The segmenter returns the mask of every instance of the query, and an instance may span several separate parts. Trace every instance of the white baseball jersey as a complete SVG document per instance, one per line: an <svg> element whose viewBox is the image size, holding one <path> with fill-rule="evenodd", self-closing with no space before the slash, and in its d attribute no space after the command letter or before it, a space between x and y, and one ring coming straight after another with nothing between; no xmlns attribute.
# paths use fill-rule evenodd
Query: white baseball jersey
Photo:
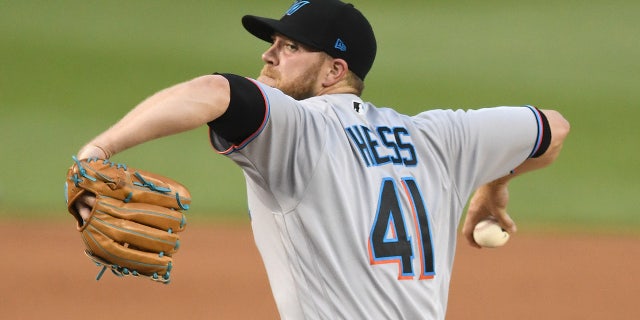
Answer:
<svg viewBox="0 0 640 320"><path fill-rule="evenodd" d="M221 153L226 154L243 169L246 180L248 201L255 241L264 262L278 309L283 319L441 319L445 317L449 286L456 245L456 234L463 209L472 192L481 185L505 175L535 152L541 134L539 112L533 107L502 107L470 111L432 110L410 117L387 108L378 108L351 94L328 95L297 101L270 87L254 81L264 98L265 117L260 128L241 143L233 145L212 132L212 144Z"/></svg>

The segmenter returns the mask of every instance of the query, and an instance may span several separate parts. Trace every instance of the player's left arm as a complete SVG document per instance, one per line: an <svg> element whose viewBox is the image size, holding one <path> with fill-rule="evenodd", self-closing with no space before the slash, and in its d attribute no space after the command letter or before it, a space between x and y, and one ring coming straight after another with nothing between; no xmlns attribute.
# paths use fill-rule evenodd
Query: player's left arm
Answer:
<svg viewBox="0 0 640 320"><path fill-rule="evenodd" d="M120 120L91 141L78 152L77 158L81 160L92 157L107 159L117 153L148 141L190 130L202 126L224 114L229 106L230 96L230 89L228 81L220 75L206 75L178 84L158 92L141 102Z"/></svg>
<svg viewBox="0 0 640 320"><path fill-rule="evenodd" d="M95 138L79 150L76 156L79 160L93 158L108 159L115 154L145 142L197 128L221 117L228 110L230 99L230 89L229 82L221 75L206 75L170 87L156 93L140 103L120 120ZM85 193L75 203L76 209L83 218L87 219L95 202L95 197L89 193Z"/></svg>
<svg viewBox="0 0 640 320"><path fill-rule="evenodd" d="M529 158L516 168L513 173L495 180L479 187L473 196L470 202L462 231L469 244L475 247L479 247L475 242L473 238L473 229L478 222L488 217L492 217L496 219L505 230L511 233L517 230L516 225L507 212L507 206L509 198L508 184L512 179L525 173L541 169L546 167L553 163L558 157L563 146L564 141L570 130L570 124L558 111L552 110L541 110L548 123L547 129L551 137L549 144L544 152L536 157Z"/></svg>

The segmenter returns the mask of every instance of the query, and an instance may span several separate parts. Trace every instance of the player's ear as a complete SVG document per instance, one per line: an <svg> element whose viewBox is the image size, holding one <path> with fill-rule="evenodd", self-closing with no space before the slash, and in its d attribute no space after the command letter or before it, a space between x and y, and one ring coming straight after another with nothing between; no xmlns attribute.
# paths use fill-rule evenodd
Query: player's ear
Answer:
<svg viewBox="0 0 640 320"><path fill-rule="evenodd" d="M344 79L347 75L348 71L348 65L346 61L342 59L336 59L331 59L330 62L329 69L327 73L323 82L323 87L329 87L339 82Z"/></svg>

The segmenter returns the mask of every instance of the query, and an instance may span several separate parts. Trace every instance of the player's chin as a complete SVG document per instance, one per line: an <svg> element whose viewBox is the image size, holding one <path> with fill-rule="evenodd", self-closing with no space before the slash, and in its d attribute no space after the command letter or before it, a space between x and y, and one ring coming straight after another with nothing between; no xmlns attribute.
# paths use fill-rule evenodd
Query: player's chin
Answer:
<svg viewBox="0 0 640 320"><path fill-rule="evenodd" d="M260 75L257 79L258 81L267 85L271 87L276 87L277 81L273 78L264 75Z"/></svg>

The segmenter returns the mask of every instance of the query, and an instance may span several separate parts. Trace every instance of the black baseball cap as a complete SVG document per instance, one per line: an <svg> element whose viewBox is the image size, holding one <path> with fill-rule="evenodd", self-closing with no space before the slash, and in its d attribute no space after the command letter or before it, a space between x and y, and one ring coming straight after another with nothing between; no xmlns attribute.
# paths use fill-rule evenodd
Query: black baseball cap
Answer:
<svg viewBox="0 0 640 320"><path fill-rule="evenodd" d="M335 58L343 59L348 63L348 68L363 80L374 62L377 46L372 27L362 13L351 4L335 0L296 0L280 20L250 15L242 17L242 23L246 30L255 36L267 42L272 42L273 33L279 33L293 40L310 47L325 52Z"/></svg>

